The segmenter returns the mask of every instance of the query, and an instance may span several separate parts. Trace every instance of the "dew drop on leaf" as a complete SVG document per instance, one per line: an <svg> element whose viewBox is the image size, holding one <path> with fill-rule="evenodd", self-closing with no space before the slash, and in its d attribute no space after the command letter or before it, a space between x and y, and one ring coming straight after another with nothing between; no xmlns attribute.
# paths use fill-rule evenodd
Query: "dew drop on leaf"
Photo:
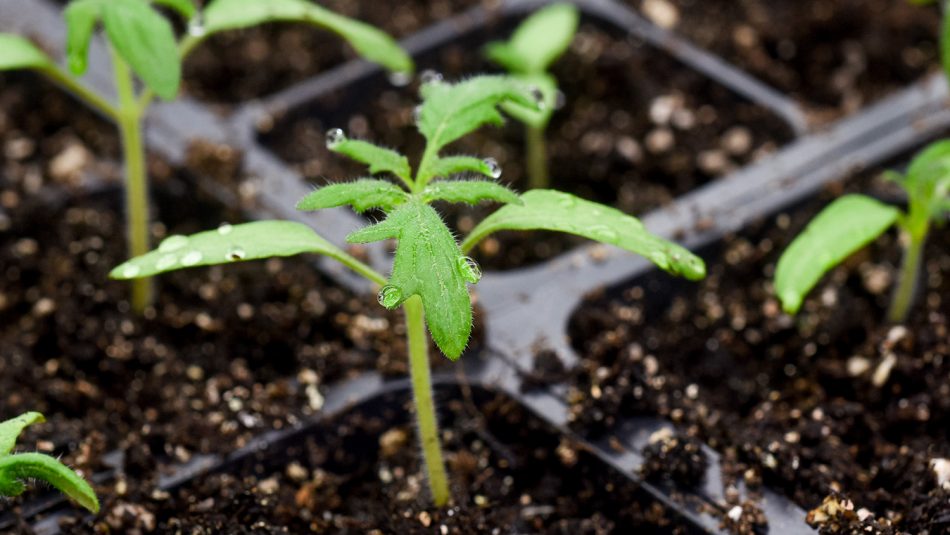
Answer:
<svg viewBox="0 0 950 535"><path fill-rule="evenodd" d="M403 87L409 84L411 80L411 73L403 71L396 71L392 72L388 75L388 79L391 84L397 87Z"/></svg>
<svg viewBox="0 0 950 535"><path fill-rule="evenodd" d="M158 250L163 253L169 253L180 249L184 247L188 244L188 237L181 235L174 235L168 237L160 243Z"/></svg>
<svg viewBox="0 0 950 535"><path fill-rule="evenodd" d="M137 265L129 264L123 268L122 272L122 276L126 278L134 278L140 273L141 269Z"/></svg>
<svg viewBox="0 0 950 535"><path fill-rule="evenodd" d="M604 225L594 225L588 229L594 237L602 241L611 241L616 240L618 236L616 232L610 228Z"/></svg>
<svg viewBox="0 0 950 535"><path fill-rule="evenodd" d="M230 234L233 230L233 226L231 224L227 223L222 223L218 228L217 230L220 235L226 235Z"/></svg>
<svg viewBox="0 0 950 535"><path fill-rule="evenodd" d="M492 178L497 179L501 177L502 171L500 166L497 161L493 158L487 158L483 160L483 161L488 168L489 174Z"/></svg>
<svg viewBox="0 0 950 535"><path fill-rule="evenodd" d="M198 264L203 258L203 254L199 251L189 251L181 260L181 264L184 266L192 266Z"/></svg>
<svg viewBox="0 0 950 535"><path fill-rule="evenodd" d="M419 122L421 118L422 107L423 106L419 105L413 109L413 119L414 123L419 123Z"/></svg>
<svg viewBox="0 0 950 535"><path fill-rule="evenodd" d="M545 109L546 105L543 92L537 87L532 87L530 91L532 97L535 101L539 109L541 110Z"/></svg>
<svg viewBox="0 0 950 535"><path fill-rule="evenodd" d="M559 197L557 202L562 208L569 209L576 207L576 202L574 198L568 195L561 194Z"/></svg>
<svg viewBox="0 0 950 535"><path fill-rule="evenodd" d="M198 38L203 37L206 33L206 28L203 15L201 12L197 12L191 19L188 24L188 33L190 36Z"/></svg>
<svg viewBox="0 0 950 535"><path fill-rule="evenodd" d="M227 260L234 261L243 260L246 256L246 251L242 247L238 246L233 246L227 251L226 256Z"/></svg>
<svg viewBox="0 0 950 535"><path fill-rule="evenodd" d="M177 255L173 254L167 254L160 257L156 264L156 269L163 271L168 269L174 266L178 261Z"/></svg>
<svg viewBox="0 0 950 535"><path fill-rule="evenodd" d="M399 288L393 285L384 285L379 291L377 297L379 304L388 309L391 309L398 305L403 299L403 293Z"/></svg>
<svg viewBox="0 0 950 535"><path fill-rule="evenodd" d="M332 150L340 144L346 141L346 136L342 129L338 128L333 128L328 131L326 135L326 144L327 148Z"/></svg>
<svg viewBox="0 0 950 535"><path fill-rule="evenodd" d="M460 257L457 262L460 275L468 282L474 284L478 283L481 278L482 274L481 270L476 261L469 257L465 256L466 257Z"/></svg>
<svg viewBox="0 0 950 535"><path fill-rule="evenodd" d="M420 80L421 84L426 85L428 84L439 83L443 81L443 75L436 71L429 69L423 71L420 75Z"/></svg>

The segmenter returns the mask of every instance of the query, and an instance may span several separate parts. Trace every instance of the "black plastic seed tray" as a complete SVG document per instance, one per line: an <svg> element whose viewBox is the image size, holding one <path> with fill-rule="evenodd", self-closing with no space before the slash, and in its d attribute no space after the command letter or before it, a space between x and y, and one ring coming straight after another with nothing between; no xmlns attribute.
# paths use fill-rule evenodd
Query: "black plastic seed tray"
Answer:
<svg viewBox="0 0 950 535"><path fill-rule="evenodd" d="M750 222L794 204L856 170L873 166L924 142L950 127L946 85L942 77L930 77L818 132L809 132L803 109L791 99L673 33L657 27L627 8L608 0L577 0L585 17L648 44L656 54L665 54L780 117L798 137L774 154L685 195L668 206L641 217L652 231L696 249L741 229ZM570 432L565 383L524 390L524 383L538 346L553 350L569 367L578 357L568 340L567 321L587 293L647 274L653 268L645 259L608 247L593 245L573 250L543 264L519 270L486 273L476 290L484 313L485 349L462 358L464 377L452 373L436 376L437 388L450 388L462 382L512 397L546 421L588 446L600 459L678 515L696 532L720 533L726 506L717 453L706 447L710 462L703 485L695 489L642 482L638 473L643 461L640 451L652 433L671 424L650 416L623 421L604 438L588 439ZM292 218L310 224L335 243L343 243L345 235L363 222L343 209L304 215L293 210L294 202L309 190L308 184L288 165L262 145L256 126L304 108L328 92L354 87L385 76L375 67L356 60L223 115L188 97L154 106L148 124L149 147L175 165L183 164L189 143L197 139L230 144L243 151L244 173L259 180L259 196L249 218ZM244 448L227 456L197 456L185 465L175 466L158 485L167 490L186 485L208 472L234 470L250 460L272 455L336 415L385 395L406 394L407 380L385 380L374 372L327 387L322 413L293 428L264 433ZM478 30L491 20L520 17L546 1L503 1L495 8L476 7L425 29L402 42L415 57L422 57L447 43ZM61 50L65 36L59 7L48 1L0 0L0 31L13 31L36 38L50 50ZM768 519L768 533L810 533L803 510L779 494L766 489L760 504ZM38 533L55 533L62 514L74 514L61 497L53 494L23 505L22 515ZM111 94L108 65L96 60L107 57L97 41L86 82ZM331 264L320 261L318 267L352 290L371 292L370 286ZM197 176L197 183L225 202L234 202L234 195L209 178ZM380 246L369 250L374 264L384 267L390 259ZM11 529L18 520L10 514L0 516L0 530ZM122 462L117 451L108 457L115 467ZM94 475L96 481L108 480L110 472Z"/></svg>

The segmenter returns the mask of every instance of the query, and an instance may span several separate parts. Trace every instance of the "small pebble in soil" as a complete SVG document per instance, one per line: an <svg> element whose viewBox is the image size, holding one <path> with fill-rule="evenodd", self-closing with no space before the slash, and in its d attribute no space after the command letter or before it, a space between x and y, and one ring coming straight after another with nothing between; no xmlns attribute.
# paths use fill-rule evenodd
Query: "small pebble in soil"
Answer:
<svg viewBox="0 0 950 535"><path fill-rule="evenodd" d="M682 485L689 487L695 486L702 482L708 465L708 460L701 448L701 443L696 439L675 434L668 428L664 428L651 435L648 445L643 449L644 463L641 469L641 474L648 479L657 479L668 478Z"/></svg>
<svg viewBox="0 0 950 535"><path fill-rule="evenodd" d="M645 16L660 27L667 29L672 29L679 23L679 13L677 8L667 0L645 0L642 5L642 9Z"/></svg>

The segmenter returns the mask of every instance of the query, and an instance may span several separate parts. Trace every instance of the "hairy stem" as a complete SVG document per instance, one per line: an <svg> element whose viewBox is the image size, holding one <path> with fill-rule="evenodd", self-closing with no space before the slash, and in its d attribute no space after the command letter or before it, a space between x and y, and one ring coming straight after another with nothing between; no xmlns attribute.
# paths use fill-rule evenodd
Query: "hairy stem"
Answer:
<svg viewBox="0 0 950 535"><path fill-rule="evenodd" d="M418 431L433 501L437 507L446 506L450 497L445 467L441 449L431 384L427 341L424 323L424 312L421 297L413 296L402 304L405 310L411 375Z"/></svg>
<svg viewBox="0 0 950 535"><path fill-rule="evenodd" d="M907 318L916 290L921 264L923 250L929 228L925 224L921 230L905 230L910 241L905 249L897 287L893 295L888 315L889 321L895 323L903 323Z"/></svg>
<svg viewBox="0 0 950 535"><path fill-rule="evenodd" d="M528 125L526 128L526 166L529 182L529 189L541 189L549 187L548 159L545 136L545 132L543 127L537 127Z"/></svg>
<svg viewBox="0 0 950 535"><path fill-rule="evenodd" d="M135 95L133 81L129 67L121 57L113 51L112 58L114 69L116 87L119 98L118 123L122 142L125 167L125 200L129 257L135 257L146 254L149 250L149 209L145 153L141 132L142 112ZM148 278L131 280L132 287L131 304L134 311L140 313L152 303L152 281Z"/></svg>

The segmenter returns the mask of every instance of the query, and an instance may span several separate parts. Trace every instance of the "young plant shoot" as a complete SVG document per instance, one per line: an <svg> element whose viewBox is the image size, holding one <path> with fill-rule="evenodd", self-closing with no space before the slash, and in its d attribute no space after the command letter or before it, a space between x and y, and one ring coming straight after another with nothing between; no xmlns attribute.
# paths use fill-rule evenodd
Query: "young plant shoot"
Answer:
<svg viewBox="0 0 950 535"><path fill-rule="evenodd" d="M305 22L337 33L364 57L381 64L394 72L409 73L413 68L412 61L388 35L368 25L336 14L305 0L212 0L202 13L191 0L153 0L150 4L167 8L189 21L188 30L180 39L176 37L170 22L144 0L73 0L66 9L68 70L62 69L47 55L29 41L16 35L0 33L0 70L32 69L50 78L118 125L123 146L128 248L133 257L149 251L149 208L142 126L143 119L155 95L167 100L174 99L179 90L182 60L200 43L215 33L277 21ZM112 104L108 98L89 89L78 79L87 70L89 45L98 24L103 26L112 57L117 103ZM133 281L131 300L133 309L140 312L152 301L149 279ZM143 90L136 92L133 73L143 83Z"/></svg>
<svg viewBox="0 0 950 535"><path fill-rule="evenodd" d="M483 239L496 231L540 229L573 233L642 254L669 272L694 279L705 276L704 262L687 250L649 233L640 221L621 212L556 191L535 189L521 196L491 180L452 178L462 172L496 179L501 174L495 162L470 156L444 156L441 151L449 144L485 124L500 124L503 120L497 108L513 102L530 109L542 106L535 88L507 76L479 76L451 85L435 74L425 76L421 91L423 101L415 113L416 126L427 142L422 157L414 171L406 155L362 140L348 139L342 130L334 129L326 134L329 149L367 165L371 175L387 174L396 181L368 177L318 188L300 201L296 208L309 211L347 205L359 212L377 208L386 213L385 219L349 234L347 242L357 244L397 239L394 263L388 279L325 240L304 224L284 221L266 221L223 227L188 237L168 237L157 250L116 267L111 276L118 278L142 277L186 267L309 253L329 255L380 286L377 301L389 310L401 306L405 312L412 386L421 445L433 501L438 506L446 505L450 496L441 450L431 386L425 325L437 346L451 361L459 358L468 342L472 328L472 306L467 284L476 284L482 275L477 264L466 255ZM475 227L461 246L431 204L435 201L475 204L486 200L505 205Z"/></svg>
<svg viewBox="0 0 950 535"><path fill-rule="evenodd" d="M94 491L82 477L54 458L44 454L30 452L18 453L11 453L19 436L25 428L33 424L45 421L41 413L30 412L0 423L0 497L17 497L26 490L25 482L33 479L45 481L93 513L98 513L100 506Z"/></svg>
<svg viewBox="0 0 950 535"><path fill-rule="evenodd" d="M548 72L548 67L566 51L574 37L578 24L579 15L576 6L563 3L548 6L536 12L522 22L508 41L491 43L484 49L489 59L506 69L511 75L525 83L539 88L545 104L541 109L529 108L513 102L506 103L502 106L507 113L525 125L526 167L529 187L533 189L549 187L548 155L546 145L546 129L559 100L559 92L556 79Z"/></svg>
<svg viewBox="0 0 950 535"><path fill-rule="evenodd" d="M904 248L904 256L888 314L889 321L897 323L906 321L913 299L921 266L923 250L931 224L942 219L950 210L950 140L934 142L915 157L905 175L891 172L887 175L907 192L908 207L906 212L865 195L849 194L834 201L818 214L784 252L779 260L775 274L775 288L786 312L794 314L799 310L804 298L824 274L896 224L901 231Z"/></svg>

